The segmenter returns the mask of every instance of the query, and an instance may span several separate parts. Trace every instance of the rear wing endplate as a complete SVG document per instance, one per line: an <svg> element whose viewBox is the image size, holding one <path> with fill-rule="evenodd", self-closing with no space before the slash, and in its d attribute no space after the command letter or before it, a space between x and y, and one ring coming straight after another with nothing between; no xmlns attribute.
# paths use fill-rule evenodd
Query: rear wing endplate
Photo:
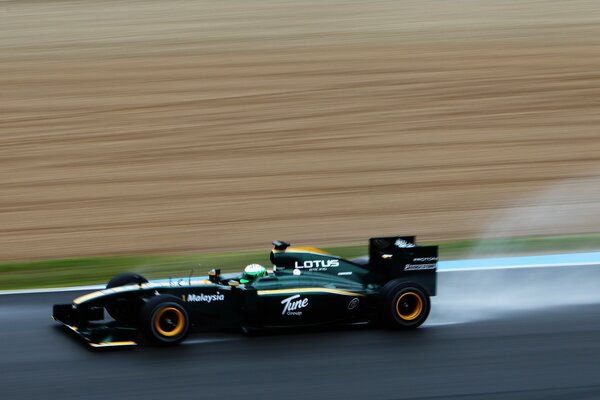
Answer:
<svg viewBox="0 0 600 400"><path fill-rule="evenodd" d="M438 246L417 246L416 241L414 236L399 236L395 237L389 237L371 238L369 242L369 268L383 275L385 280L389 280L399 278L404 278L421 284L428 292L432 297L436 292L436 275L438 259Z"/></svg>

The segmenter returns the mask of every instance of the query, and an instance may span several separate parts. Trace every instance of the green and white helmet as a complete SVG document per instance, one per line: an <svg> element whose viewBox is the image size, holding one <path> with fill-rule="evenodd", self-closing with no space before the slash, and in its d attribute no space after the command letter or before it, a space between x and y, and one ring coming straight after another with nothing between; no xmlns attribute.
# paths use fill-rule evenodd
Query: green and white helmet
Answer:
<svg viewBox="0 0 600 400"><path fill-rule="evenodd" d="M267 272L266 268L259 264L250 264L245 267L241 280L240 278L240 283L244 284L249 283L261 277L265 276Z"/></svg>

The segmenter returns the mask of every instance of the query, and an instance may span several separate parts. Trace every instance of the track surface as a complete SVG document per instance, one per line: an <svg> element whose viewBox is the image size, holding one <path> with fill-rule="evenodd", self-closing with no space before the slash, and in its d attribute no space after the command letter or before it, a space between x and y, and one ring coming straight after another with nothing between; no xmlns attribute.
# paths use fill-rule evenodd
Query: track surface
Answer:
<svg viewBox="0 0 600 400"><path fill-rule="evenodd" d="M599 268L440 273L440 294L434 301L434 310L427 324L416 332L400 333L370 329L333 330L315 333L279 334L251 337L236 334L192 336L185 345L171 349L142 348L101 352L89 350L49 320L51 303L70 301L74 293L0 296L0 322L4 328L0 348L0 385L4 398L36 398L89 399L123 398L134 399L195 398L220 399L250 398L261 399L365 399L596 399L600 397L600 379L596 370L600 360L600 302L593 290L600 278Z"/></svg>

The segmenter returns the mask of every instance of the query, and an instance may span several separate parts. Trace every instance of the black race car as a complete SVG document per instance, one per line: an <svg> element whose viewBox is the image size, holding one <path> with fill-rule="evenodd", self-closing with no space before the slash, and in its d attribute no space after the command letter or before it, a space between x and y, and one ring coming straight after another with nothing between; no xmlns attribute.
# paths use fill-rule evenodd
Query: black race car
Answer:
<svg viewBox="0 0 600 400"><path fill-rule="evenodd" d="M381 323L391 328L404 329L418 328L426 319L430 310L430 296L436 295L437 246L415 246L415 237L385 237L369 239L369 257L347 260L317 249L291 247L288 243L276 241L270 255L273 271L261 271L260 265L251 265L242 273L221 274L219 270L212 270L207 277L189 277L149 282L142 276L130 273L121 274L111 279L106 288L77 298L70 304L58 304L53 306L53 318L69 328L94 347L117 346L129 346L144 342L160 345L173 345L181 342L193 331L241 329L247 332L260 329L358 323ZM105 319L105 309L111 318Z"/></svg>

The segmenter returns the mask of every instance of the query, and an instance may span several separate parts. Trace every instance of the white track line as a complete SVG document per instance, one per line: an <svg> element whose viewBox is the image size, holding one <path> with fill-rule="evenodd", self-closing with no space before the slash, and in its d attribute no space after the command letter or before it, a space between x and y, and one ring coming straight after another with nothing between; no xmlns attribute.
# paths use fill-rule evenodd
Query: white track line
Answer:
<svg viewBox="0 0 600 400"><path fill-rule="evenodd" d="M32 289L12 290L0 291L0 295L28 294L47 293L70 292L74 291L95 290L99 290L104 289L107 285L91 285L87 286L72 287L54 288L48 288Z"/></svg>
<svg viewBox="0 0 600 400"><path fill-rule="evenodd" d="M459 272L478 271L491 270L514 269L520 269L543 268L549 268L570 267L593 266L600 266L600 262L581 262L577 263L575 262L573 263L567 263L545 264L527 264L521 265L499 266L477 267L456 268L438 269L437 272Z"/></svg>

